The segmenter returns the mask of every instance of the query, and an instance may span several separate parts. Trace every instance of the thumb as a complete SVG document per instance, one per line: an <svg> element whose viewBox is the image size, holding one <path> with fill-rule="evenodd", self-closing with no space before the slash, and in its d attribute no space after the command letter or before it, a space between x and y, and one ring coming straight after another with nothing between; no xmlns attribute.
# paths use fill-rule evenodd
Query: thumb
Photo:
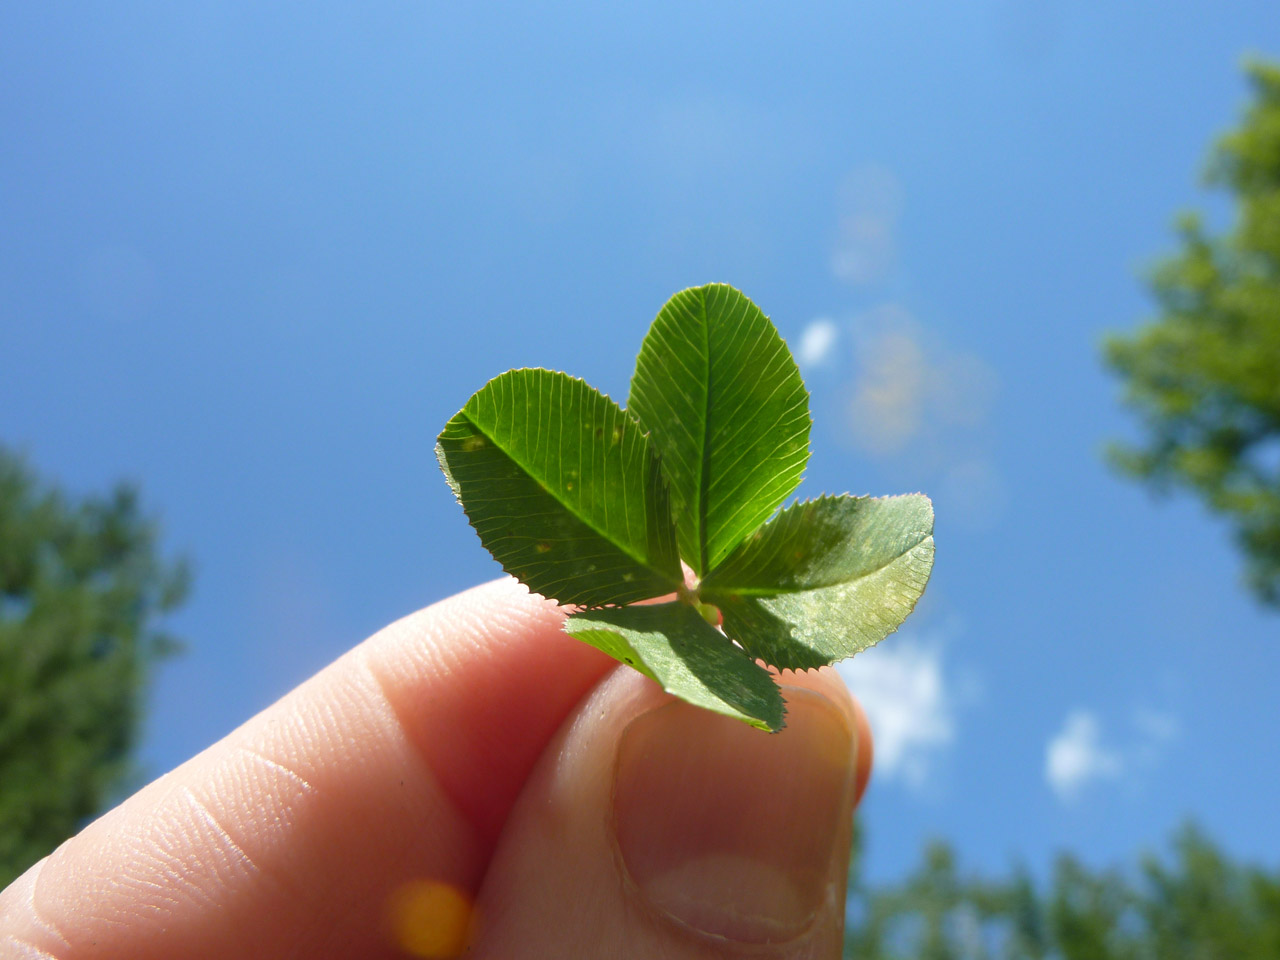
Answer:
<svg viewBox="0 0 1280 960"><path fill-rule="evenodd" d="M478 900L471 948L478 957L722 957L742 950L757 958L840 956L852 808L865 776L857 776L857 729L866 727L845 688L832 671L786 677L787 727L775 736L673 699L634 671L616 669L579 706L545 750L509 818Z"/></svg>

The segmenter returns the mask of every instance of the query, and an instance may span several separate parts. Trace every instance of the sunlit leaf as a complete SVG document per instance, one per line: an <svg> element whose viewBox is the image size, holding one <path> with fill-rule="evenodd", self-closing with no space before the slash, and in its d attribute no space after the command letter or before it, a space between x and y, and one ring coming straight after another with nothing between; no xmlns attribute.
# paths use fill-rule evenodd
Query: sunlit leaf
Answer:
<svg viewBox="0 0 1280 960"><path fill-rule="evenodd" d="M784 703L773 677L709 623L689 603L673 603L587 611L570 616L564 627L568 634L593 645L658 682L667 691L695 705L742 720L766 730L775 731L783 727Z"/></svg>
<svg viewBox="0 0 1280 960"><path fill-rule="evenodd" d="M794 504L763 526L702 582L701 597L722 609L725 631L751 654L780 669L808 669L847 658L871 646L896 629L915 606L930 576L934 553L932 506L928 498L918 494L885 498L826 497Z"/></svg>
<svg viewBox="0 0 1280 960"><path fill-rule="evenodd" d="M440 434L436 454L455 493L482 542L507 571L539 593L563 602L588 605L621 604L669 593L682 581L670 512L656 456L642 430L615 403L580 380L559 372L527 369L505 372L476 393Z"/></svg>
<svg viewBox="0 0 1280 960"><path fill-rule="evenodd" d="M650 434L663 458L663 468L670 482L682 558L700 575L711 569L762 522L796 489L807 461L810 426L807 391L789 350L768 318L738 290L720 283L678 292L660 311L643 343L631 385L628 410Z"/></svg>

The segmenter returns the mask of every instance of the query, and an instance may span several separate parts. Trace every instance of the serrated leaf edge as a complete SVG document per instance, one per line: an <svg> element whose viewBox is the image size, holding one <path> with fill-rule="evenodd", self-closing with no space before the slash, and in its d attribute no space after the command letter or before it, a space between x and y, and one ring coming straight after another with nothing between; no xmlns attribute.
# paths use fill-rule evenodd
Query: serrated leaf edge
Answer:
<svg viewBox="0 0 1280 960"><path fill-rule="evenodd" d="M860 576L870 576L895 562L902 556L934 537L932 499L922 492L894 494L876 497L868 494L856 495L847 492L840 494L821 494L816 497L795 500L790 503L782 505L754 531L737 544L731 552L711 571L701 581L708 588L703 598L714 604L714 596L771 597L787 594L807 592L821 587L767 591L760 588L728 588L718 591L713 579L716 570L722 569L740 548L759 534L765 526L787 510L825 501L833 501L848 498L859 500L890 501L911 497L923 497L930 507L931 522L927 533L900 554L881 565L865 572Z"/></svg>
<svg viewBox="0 0 1280 960"><path fill-rule="evenodd" d="M479 394L500 378L516 373L527 372L537 372L563 376L584 386L611 403L647 441L645 446L651 460L657 464L654 473L663 487L663 493L668 505L667 520L671 524L673 543L676 537L674 520L670 515L669 483L661 465L661 457L649 437L648 432L644 430L634 416L607 394L597 389L583 378L544 367L522 367L511 369L492 377L469 397L462 407L446 424L459 416L465 417L468 423L496 447L496 441L471 418L465 414L466 407ZM616 542L566 504L559 492L547 486L525 471L532 480L567 512L602 539L613 546L640 566L652 572L661 578L670 578L670 573L656 568ZM443 429L437 438L435 449L437 459L456 500L463 509L469 525L479 534L462 498L459 485L448 468L441 443L444 433ZM681 584L681 580L671 580L673 591ZM510 457L523 470L523 466ZM581 609L593 609L590 605Z"/></svg>

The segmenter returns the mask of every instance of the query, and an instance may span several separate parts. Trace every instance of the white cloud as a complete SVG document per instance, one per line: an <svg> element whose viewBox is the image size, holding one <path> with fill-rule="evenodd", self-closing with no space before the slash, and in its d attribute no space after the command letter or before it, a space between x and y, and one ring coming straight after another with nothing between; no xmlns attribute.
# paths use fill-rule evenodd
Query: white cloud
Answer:
<svg viewBox="0 0 1280 960"><path fill-rule="evenodd" d="M922 345L907 314L899 308L889 307L878 310L871 330L866 323L861 324L855 336L859 371L849 409L849 426L855 442L866 452L874 456L890 456L901 452L923 429L930 370Z"/></svg>
<svg viewBox="0 0 1280 960"><path fill-rule="evenodd" d="M865 709L874 734L875 765L877 778L900 779L911 787L919 787L927 780L929 769L939 750L949 745L955 738L954 704L956 699L944 674L940 646L902 638L870 650L837 665L837 670Z"/></svg>
<svg viewBox="0 0 1280 960"><path fill-rule="evenodd" d="M935 334L925 329L904 306L888 302L858 317L853 324L854 355L858 366L853 379L854 389L847 409L850 434L859 447L872 456L887 457L901 454L914 446L955 454L958 444L973 440L973 433L986 424L996 389L996 377L988 364L975 354L951 349Z"/></svg>
<svg viewBox="0 0 1280 960"><path fill-rule="evenodd" d="M1143 780L1161 763L1169 747L1180 734L1180 723L1173 713L1139 706L1131 712L1132 735L1120 745L1104 743L1102 727L1096 715L1087 709L1076 709L1069 714L1061 731L1049 740L1046 749L1045 776L1050 786L1063 802L1070 803L1078 799L1089 784L1107 781L1122 784L1131 791L1139 789Z"/></svg>
<svg viewBox="0 0 1280 960"><path fill-rule="evenodd" d="M1078 708L1069 714L1062 730L1049 741L1046 752L1045 774L1050 786L1064 803L1074 801L1091 781L1119 778L1124 773L1125 766L1120 754L1102 744L1100 723L1092 712Z"/></svg>
<svg viewBox="0 0 1280 960"><path fill-rule="evenodd" d="M865 285L884 279L892 270L896 254L896 230L902 202L901 186L896 176L888 168L872 164L856 168L845 179L841 186L838 199L838 234L831 260L831 268L836 277L854 285Z"/></svg>
<svg viewBox="0 0 1280 960"><path fill-rule="evenodd" d="M829 361L838 337L838 327L828 318L819 318L809 323L802 332L796 352L796 357L800 365L807 367L819 366Z"/></svg>

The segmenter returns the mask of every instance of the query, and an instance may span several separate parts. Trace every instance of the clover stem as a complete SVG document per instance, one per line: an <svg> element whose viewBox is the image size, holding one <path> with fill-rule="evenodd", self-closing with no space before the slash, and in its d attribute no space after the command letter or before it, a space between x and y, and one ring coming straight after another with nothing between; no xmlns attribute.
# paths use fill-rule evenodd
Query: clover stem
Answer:
<svg viewBox="0 0 1280 960"><path fill-rule="evenodd" d="M692 584L686 583L679 585L676 592L678 601L694 606L695 608L699 606L700 602L698 591L698 584L695 580Z"/></svg>

